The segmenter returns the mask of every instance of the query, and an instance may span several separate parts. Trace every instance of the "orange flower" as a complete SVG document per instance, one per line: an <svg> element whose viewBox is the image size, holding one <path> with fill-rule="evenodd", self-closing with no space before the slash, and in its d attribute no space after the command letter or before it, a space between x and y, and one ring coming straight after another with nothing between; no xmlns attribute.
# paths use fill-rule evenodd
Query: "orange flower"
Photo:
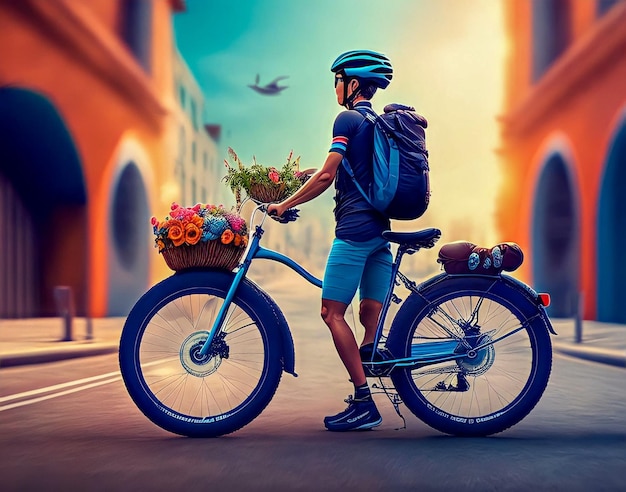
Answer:
<svg viewBox="0 0 626 492"><path fill-rule="evenodd" d="M243 247L244 246L245 248L248 244L248 237L246 236L242 236Z"/></svg>
<svg viewBox="0 0 626 492"><path fill-rule="evenodd" d="M224 244L230 244L234 239L234 233L230 230L227 229L222 233L221 238L221 242Z"/></svg>
<svg viewBox="0 0 626 492"><path fill-rule="evenodd" d="M165 244L160 239L156 242L159 252L163 251L165 248Z"/></svg>
<svg viewBox="0 0 626 492"><path fill-rule="evenodd" d="M233 244L238 247L241 244L242 240L242 236L238 234L235 234L234 240Z"/></svg>
<svg viewBox="0 0 626 492"><path fill-rule="evenodd" d="M204 219L198 215L195 214L191 217L190 222L193 223L197 228L201 229L203 227Z"/></svg>
<svg viewBox="0 0 626 492"><path fill-rule="evenodd" d="M168 234L168 238L173 242L174 246L178 246L182 245L185 241L185 232L183 227L181 221L175 219L171 219L167 221Z"/></svg>
<svg viewBox="0 0 626 492"><path fill-rule="evenodd" d="M185 242L190 245L195 245L200 240L201 236L201 232L199 228L195 224L190 222L190 223L186 224L185 229Z"/></svg>

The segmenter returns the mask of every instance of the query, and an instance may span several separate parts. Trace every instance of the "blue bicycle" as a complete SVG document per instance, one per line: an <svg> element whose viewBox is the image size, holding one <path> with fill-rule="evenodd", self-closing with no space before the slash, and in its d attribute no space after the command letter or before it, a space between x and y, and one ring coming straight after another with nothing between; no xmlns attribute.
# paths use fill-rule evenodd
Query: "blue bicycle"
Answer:
<svg viewBox="0 0 626 492"><path fill-rule="evenodd" d="M384 237L397 246L392 278L377 330L376 343L388 357L374 357L363 365L369 377L377 377L397 412L402 401L417 418L443 433L462 436L485 436L503 431L521 421L539 401L547 385L552 362L550 333L554 333L544 307L546 300L527 285L507 275L439 274L418 285L399 271L402 257L433 246L442 234L436 228L412 232L385 232ZM273 398L283 372L295 375L294 345L290 329L278 305L262 289L245 276L255 258L281 262L318 287L323 283L287 256L260 246L268 213L263 203L255 206L250 223L254 232L243 260L235 272L207 269L179 271L151 288L133 307L123 328L119 353L121 372L130 396L141 411L155 424L171 432L192 437L216 437L236 431L256 418ZM402 303L388 330L384 329L391 303ZM403 303L393 291L401 283L411 292Z"/></svg>

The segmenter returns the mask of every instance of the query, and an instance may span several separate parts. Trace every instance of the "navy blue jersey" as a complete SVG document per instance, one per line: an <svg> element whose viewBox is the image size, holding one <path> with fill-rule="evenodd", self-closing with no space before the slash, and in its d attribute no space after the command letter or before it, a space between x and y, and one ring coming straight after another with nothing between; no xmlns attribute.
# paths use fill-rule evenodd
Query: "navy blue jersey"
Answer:
<svg viewBox="0 0 626 492"><path fill-rule="evenodd" d="M337 170L335 181L335 199L336 205L334 211L336 223L335 234L338 239L358 241L366 241L380 236L383 231L390 229L389 219L372 207L358 190L341 164ZM373 127L357 110L348 110L340 113L335 120L333 128L333 138L330 151L339 153L348 161L360 185L365 187L372 181ZM371 108L371 104L361 100L356 106L366 105Z"/></svg>

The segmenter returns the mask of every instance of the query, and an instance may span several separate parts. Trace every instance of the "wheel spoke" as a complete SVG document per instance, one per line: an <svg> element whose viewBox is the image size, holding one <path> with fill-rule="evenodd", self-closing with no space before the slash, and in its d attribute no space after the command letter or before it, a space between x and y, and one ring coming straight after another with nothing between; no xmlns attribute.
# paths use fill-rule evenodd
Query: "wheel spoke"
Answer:
<svg viewBox="0 0 626 492"><path fill-rule="evenodd" d="M416 347L428 343L435 347L438 338L442 343L458 337L464 354L471 347L477 347L477 353L458 359L456 365L444 364L414 369L411 376L415 387L429 403L443 412L465 418L475 418L501 411L520 394L529 377L533 360L532 350L528 335L521 322L506 306L485 297L464 295L453 298L438 305L431 316L422 318L413 330L411 340L412 350L418 353ZM476 334L464 337L459 324L471 323L473 325L463 326L463 330L474 329ZM466 377L468 388L458 388L459 372ZM480 338L481 334L487 334L484 339Z"/></svg>
<svg viewBox="0 0 626 492"><path fill-rule="evenodd" d="M223 328L223 342L228 352L213 354L208 358L196 362L191 354L193 346L202 343L211 328L223 299L203 294L189 294L172 300L161 308L145 327L138 360L142 366L159 358L176 357L175 361L156 369L145 369L144 374L145 382L153 394L173 411L193 417L203 418L232 411L245 402L261 379L264 367L264 342L256 322L235 303L230 306Z"/></svg>

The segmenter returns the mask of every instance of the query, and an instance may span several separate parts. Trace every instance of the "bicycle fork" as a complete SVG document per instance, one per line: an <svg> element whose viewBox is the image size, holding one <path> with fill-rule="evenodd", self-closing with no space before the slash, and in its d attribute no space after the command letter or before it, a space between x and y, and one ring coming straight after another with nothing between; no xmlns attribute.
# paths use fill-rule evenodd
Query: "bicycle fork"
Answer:
<svg viewBox="0 0 626 492"><path fill-rule="evenodd" d="M246 254L235 276L213 325L206 340L199 353L201 357L205 356L209 353L211 345L221 333L230 305L236 293L238 287L245 277L249 269L253 259L266 259L279 262L289 267L312 284L320 288L322 287L322 281L303 268L290 258L278 252L260 246L260 241L264 231L261 225L257 225Z"/></svg>
<svg viewBox="0 0 626 492"><path fill-rule="evenodd" d="M213 342L220 333L227 314L238 287L243 279L246 275L252 260L259 250L259 243L264 231L261 226L257 226L243 261L240 266L226 295L207 338L199 352L199 357L206 357Z"/></svg>

